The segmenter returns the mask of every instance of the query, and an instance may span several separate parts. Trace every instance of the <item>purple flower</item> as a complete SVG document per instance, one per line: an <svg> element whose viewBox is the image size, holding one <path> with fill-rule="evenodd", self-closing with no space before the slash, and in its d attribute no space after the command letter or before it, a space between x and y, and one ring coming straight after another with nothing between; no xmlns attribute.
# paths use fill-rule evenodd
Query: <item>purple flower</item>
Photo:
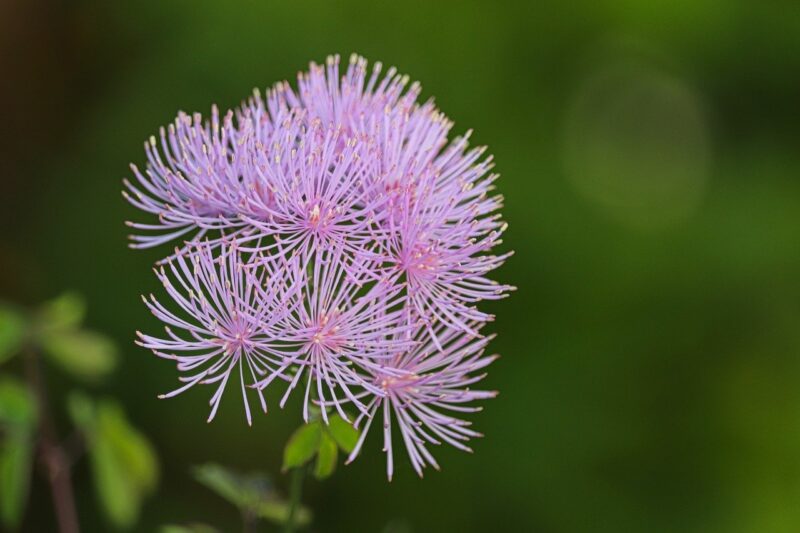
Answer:
<svg viewBox="0 0 800 533"><path fill-rule="evenodd" d="M281 401L282 407L303 375L307 376L304 397L304 419L308 421L311 390L316 394L315 402L332 406L347 420L348 416L342 408L341 392L344 402L351 402L364 413L365 408L356 395L357 390L380 395L383 391L372 383L371 376L374 372L393 372L386 364L394 354L410 346L408 326L404 312L404 298L398 284L389 279L373 281L369 269L353 267L342 250L330 252L317 251L308 267L294 271L290 280L291 286L303 288L294 292L288 305L294 311L284 319L285 338L299 345L299 352L288 363L297 365L297 370ZM280 368L259 383L259 388L263 388L285 369ZM321 417L327 422L327 413L323 408Z"/></svg>
<svg viewBox="0 0 800 533"><path fill-rule="evenodd" d="M157 216L158 223L126 223L144 234L131 236L133 248L149 248L180 238L198 241L207 235L216 231L229 232L243 226L238 217L238 206L242 200L241 176L252 172L252 146L255 136L251 134L255 128L251 119L235 125L232 112L227 113L221 126L216 106L212 108L211 123L203 123L199 113L192 116L180 112L174 123L160 130L160 143L153 135L145 145L148 162L144 173L131 164L136 181L123 180L127 190L122 193L130 203L141 210ZM259 124L262 135L269 136L272 123Z"/></svg>
<svg viewBox="0 0 800 533"><path fill-rule="evenodd" d="M258 287L246 276L241 256L234 245L222 247L219 257L213 257L211 247L196 246L191 255L179 254L155 273L178 308L178 313L171 311L152 296L143 300L152 313L165 324L166 338L159 338L137 332L139 345L152 350L161 358L177 361L178 371L189 374L178 378L185 384L161 398L172 397L198 384L216 384L216 390L210 401L211 409L208 422L214 418L227 383L232 374L238 374L248 424L252 423L246 388L257 382L263 376L281 367L286 357L293 357L292 344L286 342L282 323L294 310L296 286L288 285L282 276L271 271ZM268 409L260 388L257 392L263 412Z"/></svg>
<svg viewBox="0 0 800 533"><path fill-rule="evenodd" d="M288 82L277 83L267 94L267 106L273 114L285 113L292 109L305 109L309 122L319 120L324 126L333 125L343 128L347 137L356 137L363 132L375 137L379 133L386 133L382 123L395 117L402 116L415 107L421 88L416 82L406 91L410 77L398 74L393 66L381 78L382 66L380 62L375 63L371 74L367 77L367 61L353 53L345 73L340 76L340 59L338 55L328 57L324 66L312 62L308 72L299 72L298 77L298 91L294 91Z"/></svg>
<svg viewBox="0 0 800 533"><path fill-rule="evenodd" d="M128 224L137 231L132 246L140 249L178 240L178 247L157 273L177 311L171 311L152 296L145 303L166 326L165 339L139 334L139 344L177 363L183 386L164 396L173 396L198 384L214 384L209 421L214 417L230 375L238 373L248 424L251 420L247 394L257 394L265 412L264 388L286 382L280 404L282 408L297 388L302 389L304 419L309 422L315 404L326 423L331 409L350 421L344 407L351 404L358 413L353 423L364 429L351 461L358 455L374 417L382 417L389 478L394 472L391 431L396 426L414 469L420 474L428 464L438 468L429 445L446 443L468 451L467 441L479 435L461 415L480 409L473 402L495 396L495 392L472 389L494 357L482 355L490 338L479 334L484 324L494 319L478 304L506 296L513 287L492 281L489 276L511 253L493 254L506 227L499 214L503 198L494 193L493 161L483 147L469 147L470 133L450 139L453 123L430 101L418 103L421 87L391 67L384 76L379 62L368 72L366 60L354 55L342 74L337 55L299 75L296 91L286 81L277 84L262 97L258 91L238 109L222 118L214 107L207 123L198 115L179 114L175 123L145 144L148 163L143 173L133 166L134 180L125 180L125 198L156 221Z"/></svg>
<svg viewBox="0 0 800 533"><path fill-rule="evenodd" d="M383 418L383 449L387 455L387 477L392 480L394 468L392 425L396 426L414 469L422 477L425 466L430 465L438 470L439 466L427 446L445 443L468 452L473 451L465 444L470 438L483 436L470 428L471 423L459 417L460 413L469 413L482 410L472 402L497 396L495 391L474 390L470 387L486 376L479 372L495 360L497 356L484 356L484 349L491 337L471 337L457 330L440 328L437 334L441 348L434 344L426 332L420 329L416 337L418 343L414 348L396 356L391 365L392 372L373 372L373 384L382 389L383 394L373 396L367 405L367 412L357 419L356 426L366 419L360 438L348 461L354 460L359 454L374 418Z"/></svg>
<svg viewBox="0 0 800 533"><path fill-rule="evenodd" d="M498 256L487 253L500 242L500 237L506 226L499 217L490 214L501 206L501 198L488 196L496 176L483 177L490 167L490 161L476 162L484 150L476 149L465 153L466 139L460 139L432 163L431 170L416 173L414 178L406 181L390 202L391 216L386 217L387 238L378 241L385 261L391 268L402 272L410 307L439 345L433 328L439 323L473 335L477 332L467 324L490 321L494 318L473 306L482 300L503 298L513 288L488 279L486 275L503 263L510 253Z"/></svg>
<svg viewBox="0 0 800 533"><path fill-rule="evenodd" d="M325 126L319 119L306 124L307 112L294 111L276 135L272 147L253 154L255 172L252 183L243 183L251 191L245 197L240 219L254 228L250 236L238 240L244 247L263 252L269 260L298 249L305 258L314 251L342 246L355 255L376 237L376 217L381 215L385 199L372 192L377 186L376 148L363 139L344 137L342 127ZM252 193L258 190L268 191L268 195Z"/></svg>
<svg viewBox="0 0 800 533"><path fill-rule="evenodd" d="M448 144L448 134L453 125L430 101L422 105L415 103L421 89L417 83L403 94L408 79L392 70L380 81L381 64L377 63L370 78L366 77L366 61L353 55L347 71L340 81L338 56L329 58L325 67L312 64L309 73L301 73L298 80L299 94L295 94L288 84L280 84L268 97L271 109L303 108L312 121L335 125L359 139L366 137L377 147L377 187L372 184L362 192L373 197L371 221L378 229L372 233L374 247L382 263L404 273L409 302L419 319L428 323L429 333L437 322L474 334L465 324L469 321L483 322L494 318L476 309L473 304L485 299L503 298L512 287L489 280L484 276L503 263L510 253L498 256L486 253L498 244L506 225L495 212L502 206L502 197L491 195L497 175L489 173L493 166L492 157L482 159L486 147L467 149L470 132Z"/></svg>

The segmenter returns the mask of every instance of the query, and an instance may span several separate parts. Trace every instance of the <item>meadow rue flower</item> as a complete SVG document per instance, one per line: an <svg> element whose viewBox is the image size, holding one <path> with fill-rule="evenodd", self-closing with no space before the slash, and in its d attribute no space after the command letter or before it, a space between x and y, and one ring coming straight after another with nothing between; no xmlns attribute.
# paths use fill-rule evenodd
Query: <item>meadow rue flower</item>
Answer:
<svg viewBox="0 0 800 533"><path fill-rule="evenodd" d="M385 369L387 361L398 351L408 347L410 343L403 305L404 299L400 285L390 279L372 280L367 269L349 269L346 254L341 250L329 252L317 251L312 262L292 284L302 288L293 293L289 305L294 311L285 320L286 337L300 344L299 354L290 361L299 367L280 403L284 404L304 373L308 375L305 387L303 418L308 422L310 394L313 388L316 394L315 402L332 404L345 420L347 415L342 408L337 391L343 393L345 399L364 412L364 408L355 393L364 390L380 395L383 391L371 383L370 373ZM273 380L272 374L257 385L262 389ZM322 417L327 423L327 413L323 409Z"/></svg>
<svg viewBox="0 0 800 533"><path fill-rule="evenodd" d="M144 173L131 164L135 180L124 180L126 190L122 193L128 201L141 210L157 216L157 223L127 222L128 226L143 233L131 236L133 248L148 248L181 238L199 240L214 230L230 231L242 225L237 215L242 193L242 176L253 171L252 151L254 125L248 119L235 125L232 112L228 112L221 123L216 105L212 110L210 122L203 122L200 114L188 115L180 112L173 125L160 129L160 141L153 136L144 144L148 162ZM259 131L264 135L270 135L271 123L260 124Z"/></svg>
<svg viewBox="0 0 800 533"><path fill-rule="evenodd" d="M293 355L292 344L286 341L284 321L294 310L292 306L299 304L293 296L301 287L287 282L290 277L271 271L263 272L264 281L257 286L245 274L245 265L236 244L222 246L220 254L215 258L209 245L194 245L191 254L179 254L155 271L178 310L171 311L152 295L143 300L152 313L165 324L166 339L137 332L139 344L163 358L176 361L178 370L188 374L179 378L185 385L160 397L169 398L199 384L216 384L216 390L210 401L211 409L208 421L214 418L227 383L232 374L238 374L247 420L251 424L251 416L246 389ZM267 406L260 389L256 389L262 409L266 413Z"/></svg>
<svg viewBox="0 0 800 533"><path fill-rule="evenodd" d="M390 371L372 371L373 384L382 389L383 394L371 396L365 410L356 421L357 426L366 419L359 441L348 459L348 463L358 456L373 420L377 415L383 419L383 448L387 455L387 476L391 480L394 469L392 438L392 424L395 420L414 470L421 476L426 465L431 465L438 470L438 464L428 449L429 444L438 445L444 442L464 451L472 452L466 443L470 438L483 436L470 428L471 423L452 414L476 412L482 408L472 405L475 401L495 397L497 392L473 389L469 387L482 380L485 374L478 373L498 356L484 356L484 350L491 337L466 336L458 330L440 326L437 337L440 343L435 344L427 332L420 329L415 337L418 342L414 348L396 354L387 367Z"/></svg>
<svg viewBox="0 0 800 533"><path fill-rule="evenodd" d="M469 133L449 139L453 125L430 100L419 104L420 86L391 68L384 75L379 62L369 72L366 60L354 55L343 73L338 55L299 74L296 91L286 82L278 83L263 96L257 91L238 109L222 115L213 107L210 120L181 112L174 123L144 144L148 162L144 172L132 165L134 179L125 181L125 198L156 220L127 223L138 233L131 237L134 248L150 248L172 241L177 247L155 271L175 305L169 306L152 296L144 302L166 326L165 339L140 333L138 343L177 364L183 384L165 398L201 384L214 384L209 421L214 417L231 374L238 377L248 423L252 420L247 395L256 394L265 412L264 388L285 383L281 408L297 388L302 389L304 419L309 421L311 405L317 405L326 424L330 408L363 430L350 461L359 455L374 418L382 419L388 478L393 476L392 427L397 427L412 466L419 476L428 464L438 468L429 446L444 443L469 451L467 440L479 436L461 416L481 409L473 404L497 393L474 388L495 356L483 355L490 338L480 331L494 317L478 308L479 302L505 297L514 287L497 283L488 277L511 253L492 254L506 228L499 214L503 197L494 194L493 162L484 147L470 148ZM348 418L346 405L356 408L356 419Z"/></svg>
<svg viewBox="0 0 800 533"><path fill-rule="evenodd" d="M278 248L283 254L298 249L305 258L314 251L331 247L343 247L353 254L366 247L373 238L376 218L382 215L385 198L371 193L379 185L375 158L376 148L363 140L344 136L344 129L336 126L325 126L317 119L306 125L304 109L291 114L293 118L284 124L270 149L257 151L253 155L255 172L240 213L241 220L253 228L250 237L238 239L253 250L272 251L264 256L268 259L279 257ZM265 202L263 194L253 194L262 190L269 191Z"/></svg>

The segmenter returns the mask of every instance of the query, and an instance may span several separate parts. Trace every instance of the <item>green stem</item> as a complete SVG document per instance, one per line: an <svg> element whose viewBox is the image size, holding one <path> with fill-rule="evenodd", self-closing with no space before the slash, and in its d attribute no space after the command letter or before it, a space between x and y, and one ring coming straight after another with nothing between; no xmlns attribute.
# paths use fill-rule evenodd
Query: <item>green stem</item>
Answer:
<svg viewBox="0 0 800 533"><path fill-rule="evenodd" d="M293 533L295 530L295 517L300 506L300 502L302 493L302 489L306 467L302 466L292 470L292 473L289 498L290 497L288 514L284 529L284 533Z"/></svg>

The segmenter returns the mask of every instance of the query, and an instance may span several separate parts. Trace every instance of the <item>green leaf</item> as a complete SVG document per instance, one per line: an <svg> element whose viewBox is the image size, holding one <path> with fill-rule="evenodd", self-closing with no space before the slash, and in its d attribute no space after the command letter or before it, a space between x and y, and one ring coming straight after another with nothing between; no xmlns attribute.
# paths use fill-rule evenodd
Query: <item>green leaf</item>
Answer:
<svg viewBox="0 0 800 533"><path fill-rule="evenodd" d="M271 521L277 524L284 524L289 514L289 504L278 496L267 477L258 473L243 475L217 464L210 463L195 467L192 472L196 480L239 508L240 512L248 512L263 519ZM311 513L308 508L300 507L295 516L297 525L307 525L311 520Z"/></svg>
<svg viewBox="0 0 800 533"><path fill-rule="evenodd" d="M68 329L68 330L49 332L42 340L42 346L45 352L55 362L65 370L77 377L92 381L111 372L116 365L118 357L117 349L112 341L103 335L89 331Z"/></svg>
<svg viewBox="0 0 800 533"><path fill-rule="evenodd" d="M128 473L138 485L141 491L149 492L156 488L158 480L158 466L154 449L144 435L130 424L121 408L116 403L104 402L98 406L98 420L100 429L111 443L119 457L126 466Z"/></svg>
<svg viewBox="0 0 800 533"><path fill-rule="evenodd" d="M338 456L338 450L336 441L330 436L328 432L323 432L319 446L314 472L315 478L322 480L330 476L336 468Z"/></svg>
<svg viewBox="0 0 800 533"><path fill-rule="evenodd" d="M46 303L42 306L39 314L40 328L45 333L56 330L75 329L82 323L85 316L86 308L86 304L84 298L78 294L73 292L67 292L52 300Z"/></svg>
<svg viewBox="0 0 800 533"><path fill-rule="evenodd" d="M194 467L193 472L195 479L241 509L251 504L253 497L246 481L240 476L220 465L211 463Z"/></svg>
<svg viewBox="0 0 800 533"><path fill-rule="evenodd" d="M358 430L338 415L336 415L330 418L327 428L330 434L342 450L347 453L351 453L358 442L359 434Z"/></svg>
<svg viewBox="0 0 800 533"><path fill-rule="evenodd" d="M74 425L85 432L89 432L94 431L94 424L95 410L93 402L83 393L76 391L71 391L67 397L67 411Z"/></svg>
<svg viewBox="0 0 800 533"><path fill-rule="evenodd" d="M45 304L38 315L38 340L44 352L60 367L78 378L93 381L111 372L116 366L118 355L115 344L107 337L101 334L78 328L84 319L86 307L84 299L78 294L68 292Z"/></svg>
<svg viewBox="0 0 800 533"><path fill-rule="evenodd" d="M22 316L11 309L4 306L0 308L0 363L6 361L18 352L21 346L25 331L26 324Z"/></svg>
<svg viewBox="0 0 800 533"><path fill-rule="evenodd" d="M290 438L284 450L283 465L283 471L304 465L314 456L318 449L321 440L322 430L320 423L316 421L302 426L295 431Z"/></svg>
<svg viewBox="0 0 800 533"><path fill-rule="evenodd" d="M116 526L122 528L130 527L136 522L143 499L155 488L158 477L158 468L155 453L147 439L129 423L122 410L114 402L102 401L92 406L91 400L74 392L68 401L68 406L71 416L83 430L87 440L97 496L111 522Z"/></svg>
<svg viewBox="0 0 800 533"><path fill-rule="evenodd" d="M32 429L36 422L36 402L34 396L25 385L14 379L6 377L0 380L0 424L16 428L25 429Z"/></svg>
<svg viewBox="0 0 800 533"><path fill-rule="evenodd" d="M0 442L0 522L9 529L14 529L18 526L27 497L30 482L33 451L34 447L33 438L36 419L36 405L33 395L22 385L10 379L4 379L0 384L0 426L2 430L3 438Z"/></svg>
<svg viewBox="0 0 800 533"><path fill-rule="evenodd" d="M5 437L0 447L0 519L6 527L13 529L18 526L27 497L30 482L33 446L33 439L29 432L11 431Z"/></svg>

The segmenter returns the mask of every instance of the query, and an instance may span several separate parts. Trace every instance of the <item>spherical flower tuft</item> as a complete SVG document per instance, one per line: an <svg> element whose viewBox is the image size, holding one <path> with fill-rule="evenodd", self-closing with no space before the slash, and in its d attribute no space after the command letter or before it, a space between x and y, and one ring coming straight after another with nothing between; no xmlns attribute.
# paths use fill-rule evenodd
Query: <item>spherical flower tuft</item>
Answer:
<svg viewBox="0 0 800 533"><path fill-rule="evenodd" d="M296 90L287 82L278 83L263 95L257 90L241 107L222 116L214 106L210 120L181 112L174 123L144 144L148 162L143 172L133 165L133 179L124 181L127 201L152 217L149 221L127 223L134 231L131 247L148 248L171 242L176 246L155 271L173 306L151 296L144 302L165 325L164 338L139 333L138 343L163 358L177 362L183 385L163 397L171 397L197 385L214 384L209 421L214 418L231 375L239 381L248 423L252 420L248 396L255 394L266 413L265 388L285 384L280 407L300 388L305 421L318 416L327 424L330 410L362 430L350 462L359 455L374 419L381 418L389 479L394 471L392 428L396 427L413 468L420 476L427 465L439 469L430 447L444 443L469 452L468 440L480 436L462 416L481 409L475 403L497 393L474 388L495 356L483 355L490 338L480 332L493 317L480 308L481 301L503 298L513 289L488 277L511 253L494 254L506 227L499 214L503 198L494 192L497 175L484 147L469 147L470 132L450 139L453 124L430 100L420 104L421 85L376 62L370 72L365 59L354 55L342 73L338 55L299 74Z"/></svg>

